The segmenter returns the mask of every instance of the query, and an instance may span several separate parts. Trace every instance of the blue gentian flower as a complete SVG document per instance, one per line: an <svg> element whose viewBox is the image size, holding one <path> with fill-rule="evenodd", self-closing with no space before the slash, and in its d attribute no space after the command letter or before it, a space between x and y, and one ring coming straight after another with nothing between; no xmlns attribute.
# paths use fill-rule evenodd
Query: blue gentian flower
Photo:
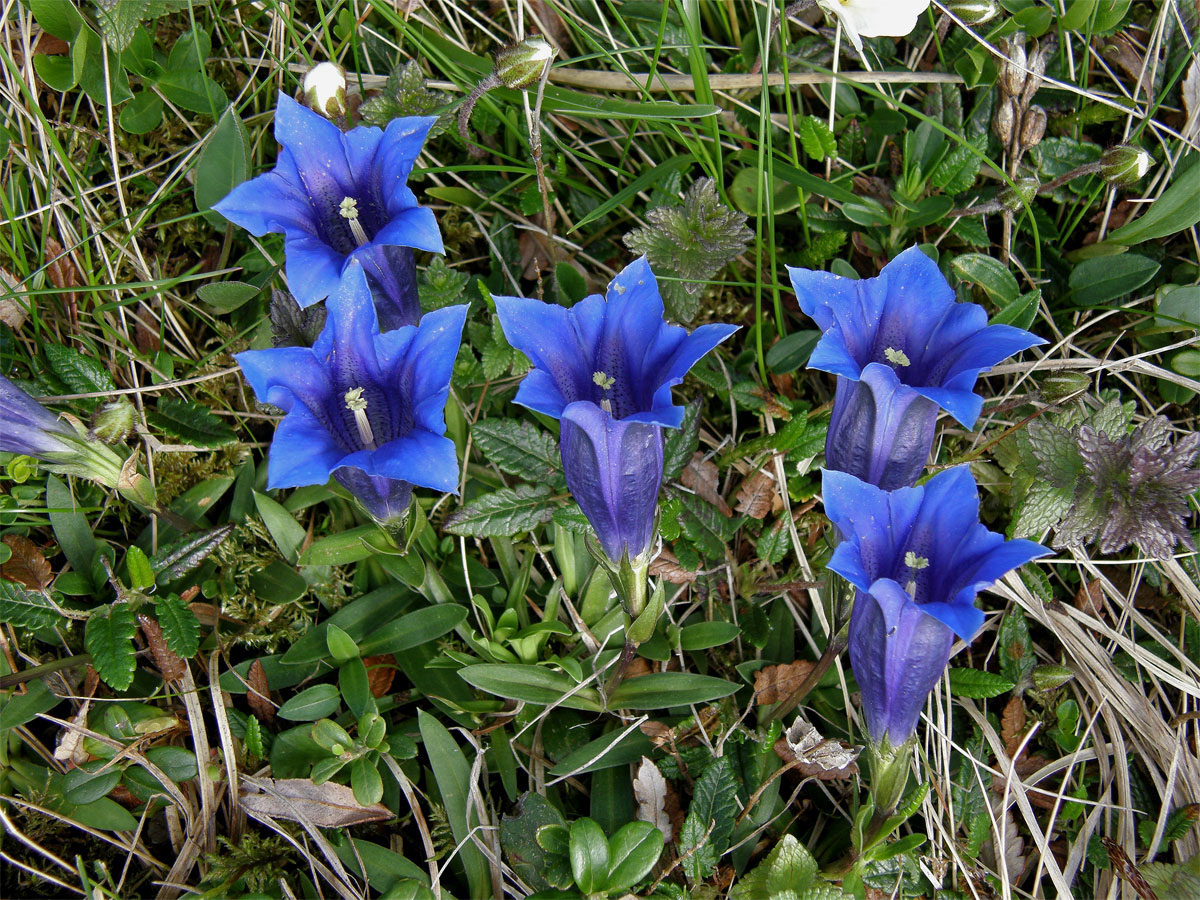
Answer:
<svg viewBox="0 0 1200 900"><path fill-rule="evenodd" d="M848 474L831 470L823 470L823 496L826 513L844 536L828 566L857 588L849 625L849 657L862 694L862 705L869 733L874 742L899 746L912 735L925 700L946 667L955 635L969 643L982 625L983 614L974 604L975 595L1011 570L1051 551L1026 539L1009 541L980 524L978 490L967 465L940 472L922 486L885 491Z"/></svg>
<svg viewBox="0 0 1200 900"><path fill-rule="evenodd" d="M561 453L568 487L591 524L607 557L612 561L641 559L650 548L663 466L663 427L680 427L684 410L672 403L671 390L700 358L735 332L737 325L706 324L691 332L664 322L664 307L654 275L644 257L633 261L612 281L605 296L591 295L570 308L517 297L495 297L496 311L508 342L528 356L534 367L521 383L514 402L561 421Z"/></svg>
<svg viewBox="0 0 1200 900"><path fill-rule="evenodd" d="M149 481L112 449L99 440L89 437L85 426L72 417L61 418L48 410L4 376L0 376L0 452L19 454L36 458L51 472L90 479L121 493L129 499L143 506L154 506L155 493Z"/></svg>
<svg viewBox="0 0 1200 900"><path fill-rule="evenodd" d="M385 130L364 125L345 132L322 116L280 93L276 112L275 137L281 146L275 169L240 185L212 208L258 237L269 232L285 234L285 265L290 290L304 308L332 294L351 260L358 260L377 290L379 321L384 330L417 323L420 316L412 248L443 253L442 241L433 211L418 204L406 181L435 117L409 117L392 120Z"/></svg>
<svg viewBox="0 0 1200 900"><path fill-rule="evenodd" d="M824 333L807 366L839 375L826 446L826 465L887 489L912 485L921 474L931 449L939 406L967 428L973 428L984 402L973 390L979 374L1011 355L1045 341L1026 331L1007 325L988 325L985 310L977 304L955 302L954 292L934 262L915 246L894 258L876 278L856 280L818 271L788 268L802 311L813 319Z"/></svg>
<svg viewBox="0 0 1200 900"><path fill-rule="evenodd" d="M404 518L414 486L457 493L458 463L454 442L445 437L444 408L467 309L464 305L442 308L423 317L420 323L381 333L366 276L358 262L352 260L341 284L330 298L327 322L313 347L284 347L240 353L235 356L259 400L282 408L286 413L275 434L269 455L268 486L273 489L325 483L332 476L358 499L375 520L385 523Z"/></svg>

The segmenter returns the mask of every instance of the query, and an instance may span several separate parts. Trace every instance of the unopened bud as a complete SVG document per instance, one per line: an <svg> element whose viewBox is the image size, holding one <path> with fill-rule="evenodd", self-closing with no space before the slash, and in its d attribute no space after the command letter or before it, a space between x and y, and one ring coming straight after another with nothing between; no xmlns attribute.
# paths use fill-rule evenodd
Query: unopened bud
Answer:
<svg viewBox="0 0 1200 900"><path fill-rule="evenodd" d="M1027 150L1037 145L1045 134L1047 122L1047 115L1044 109L1037 104L1029 108L1023 117L1020 134L1020 141L1022 148Z"/></svg>
<svg viewBox="0 0 1200 900"><path fill-rule="evenodd" d="M347 84L345 70L340 66L331 62L323 62L310 69L304 78L303 87L304 96L307 104L310 108L329 119L341 119L347 114L346 88Z"/></svg>
<svg viewBox="0 0 1200 900"><path fill-rule="evenodd" d="M999 7L995 0L948 0L943 4L948 11L968 26L974 26L986 23L996 16L999 11Z"/></svg>
<svg viewBox="0 0 1200 900"><path fill-rule="evenodd" d="M1026 177L1015 180L1016 189L1006 188L1000 194L998 199L1003 208L1014 213L1018 212L1033 201L1041 184L1036 178Z"/></svg>
<svg viewBox="0 0 1200 900"><path fill-rule="evenodd" d="M122 397L98 406L90 421L89 436L106 444L111 444L121 441L133 431L135 419L135 407L126 399Z"/></svg>
<svg viewBox="0 0 1200 900"><path fill-rule="evenodd" d="M993 127L997 136L1005 147L1009 145L1016 126L1016 107L1014 101L1005 95L996 108L993 118Z"/></svg>
<svg viewBox="0 0 1200 900"><path fill-rule="evenodd" d="M1001 69L1001 81L1006 92L1013 97L1020 95L1025 84L1027 63L1027 56L1024 44L1024 34L1018 31L1004 46L1007 58Z"/></svg>
<svg viewBox="0 0 1200 900"><path fill-rule="evenodd" d="M1079 393L1087 389L1090 384L1090 377L1084 373L1065 370L1051 372L1040 380L1038 386L1040 395L1045 401L1053 403Z"/></svg>
<svg viewBox="0 0 1200 900"><path fill-rule="evenodd" d="M1130 145L1118 145L1105 152L1100 159L1100 174L1110 184L1122 187L1132 186L1146 174L1153 163L1153 158L1146 150Z"/></svg>
<svg viewBox="0 0 1200 900"><path fill-rule="evenodd" d="M516 89L525 89L536 83L541 77L547 62L555 56L557 52L542 36L531 36L501 49L494 53L495 75L505 87Z"/></svg>
<svg viewBox="0 0 1200 900"><path fill-rule="evenodd" d="M1066 667L1048 664L1035 667L1031 674L1033 684L1035 689L1039 691L1053 690L1061 686L1074 677L1074 672Z"/></svg>

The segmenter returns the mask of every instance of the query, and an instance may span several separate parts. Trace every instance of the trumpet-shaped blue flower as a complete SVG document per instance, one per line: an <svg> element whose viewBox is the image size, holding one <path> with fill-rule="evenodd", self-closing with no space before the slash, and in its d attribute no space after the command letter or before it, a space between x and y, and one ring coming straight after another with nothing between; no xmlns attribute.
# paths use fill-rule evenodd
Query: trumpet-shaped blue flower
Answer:
<svg viewBox="0 0 1200 900"><path fill-rule="evenodd" d="M627 266L610 284L606 296L592 295L569 308L523 298L495 297L496 311L508 342L530 358L534 367L521 384L514 402L562 421L561 453L568 486L592 526L607 556L614 561L639 558L650 549L663 465L663 427L679 427L684 410L672 403L671 390L700 358L736 331L736 325L706 324L691 332L664 322L664 308L656 280L644 257Z"/></svg>
<svg viewBox="0 0 1200 900"><path fill-rule="evenodd" d="M286 272L290 289L302 307L312 305L334 292L348 263L357 259L376 289L380 324L385 330L416 323L420 316L412 248L441 253L444 249L433 211L418 204L406 181L435 117L411 117L392 120L385 130L362 125L345 133L328 120L281 93L276 111L275 136L281 146L275 169L240 185L212 208L257 236L270 232L285 234Z"/></svg>
<svg viewBox="0 0 1200 900"><path fill-rule="evenodd" d="M405 515L414 485L456 493L459 469L454 443L445 436L444 409L467 306L446 307L424 316L418 326L407 326L381 333L367 280L359 263L352 261L340 286L331 297L326 325L312 348L286 347L240 353L236 357L259 400L282 408L286 413L275 434L269 455L268 484L273 489L325 483L331 475L361 502L372 516L383 523Z"/></svg>
<svg viewBox="0 0 1200 900"><path fill-rule="evenodd" d="M954 636L971 642L983 621L983 614L974 604L975 595L1011 570L1051 551L1026 539L1009 541L980 524L978 490L967 466L959 466L940 473L921 486L885 491L848 474L831 470L823 471L823 495L826 513L844 537L828 566L857 588L849 628L849 650L852 667L859 685L868 731L874 741L899 746L911 736L926 699L947 665Z"/></svg>
<svg viewBox="0 0 1200 900"><path fill-rule="evenodd" d="M967 428L973 428L984 402L973 390L979 374L1011 355L1045 341L1026 331L1005 325L988 325L985 310L976 304L955 302L955 294L936 266L918 247L909 248L891 261L876 278L856 280L817 271L788 268L802 311L813 319L824 333L807 365L839 376L826 447L826 465L887 489L910 485L919 477L931 449L939 406Z"/></svg>

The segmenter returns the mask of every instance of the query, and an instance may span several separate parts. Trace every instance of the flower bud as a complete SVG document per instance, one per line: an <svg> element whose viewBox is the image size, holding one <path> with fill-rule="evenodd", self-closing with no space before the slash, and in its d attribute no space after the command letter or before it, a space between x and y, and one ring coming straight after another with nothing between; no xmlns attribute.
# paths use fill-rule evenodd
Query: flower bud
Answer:
<svg viewBox="0 0 1200 900"><path fill-rule="evenodd" d="M1132 186L1146 174L1153 163L1153 158L1146 150L1130 145L1118 145L1105 152L1100 159L1100 173L1107 182L1115 186L1126 187Z"/></svg>
<svg viewBox="0 0 1200 900"><path fill-rule="evenodd" d="M1022 121L1020 135L1019 135L1021 147L1027 150L1037 145L1041 140L1046 130L1047 120L1047 115L1044 109L1037 105L1033 105L1026 111Z"/></svg>
<svg viewBox="0 0 1200 900"><path fill-rule="evenodd" d="M98 406L91 419L89 437L107 444L112 444L121 441L133 431L135 416L135 409L129 401L123 397Z"/></svg>
<svg viewBox="0 0 1200 900"><path fill-rule="evenodd" d="M1024 34L1019 32L1005 43L1004 47L1007 57L1001 68L1001 82L1006 92L1011 96L1019 96L1025 84L1026 78L1027 56L1024 44Z"/></svg>
<svg viewBox="0 0 1200 900"><path fill-rule="evenodd" d="M504 86L514 89L525 89L536 83L544 71L547 61L553 58L557 52L542 36L535 35L504 47L493 54L496 76Z"/></svg>
<svg viewBox="0 0 1200 900"><path fill-rule="evenodd" d="M1007 188L1000 193L998 200L1004 209L1014 213L1019 212L1034 200L1041 184L1035 177L1026 177L1015 180L1016 189Z"/></svg>
<svg viewBox="0 0 1200 900"><path fill-rule="evenodd" d="M948 0L944 4L947 11L969 26L974 26L986 23L996 16L999 11L999 7L995 0Z"/></svg>
<svg viewBox="0 0 1200 900"><path fill-rule="evenodd" d="M1065 370L1058 370L1050 373L1041 380L1038 385L1040 395L1045 401L1053 403L1064 399L1087 389L1091 381L1090 377L1084 373Z"/></svg>
<svg viewBox="0 0 1200 900"><path fill-rule="evenodd" d="M1007 96L1002 98L995 110L993 118L993 128L1001 143L1007 147L1010 143L1016 124L1016 107L1014 101Z"/></svg>
<svg viewBox="0 0 1200 900"><path fill-rule="evenodd" d="M347 83L345 70L340 66L331 62L323 62L310 69L305 76L303 83L303 91L307 105L316 112L330 119L339 119L344 117L347 111L346 90Z"/></svg>

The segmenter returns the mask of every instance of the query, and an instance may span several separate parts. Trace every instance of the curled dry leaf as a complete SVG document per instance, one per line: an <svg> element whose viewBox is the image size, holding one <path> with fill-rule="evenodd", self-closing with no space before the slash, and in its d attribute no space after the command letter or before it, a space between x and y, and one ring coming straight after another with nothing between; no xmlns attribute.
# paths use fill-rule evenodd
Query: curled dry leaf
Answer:
<svg viewBox="0 0 1200 900"><path fill-rule="evenodd" d="M396 671L396 660L392 654L383 654L364 657L362 661L368 674L368 686L372 696L378 699L384 697L390 690L394 680Z"/></svg>
<svg viewBox="0 0 1200 900"><path fill-rule="evenodd" d="M632 785L637 805L636 819L652 824L662 832L666 843L670 843L673 836L672 824L667 811L668 795L672 789L656 765L648 758L643 756Z"/></svg>
<svg viewBox="0 0 1200 900"><path fill-rule="evenodd" d="M690 584L695 582L697 578L697 573L688 570L682 566L676 556L667 548L663 547L656 558L650 563L649 574L655 577L660 577L673 584Z"/></svg>
<svg viewBox="0 0 1200 900"><path fill-rule="evenodd" d="M351 788L331 781L318 785L307 779L279 779L243 777L242 782L246 789L240 796L241 807L251 815L262 815L329 828L337 828L385 820L392 817L392 813L382 804L363 806L357 803Z"/></svg>
<svg viewBox="0 0 1200 900"><path fill-rule="evenodd" d="M165 639L160 625L154 618L144 615L139 615L138 619L142 632L155 663L165 681L176 681L183 678L187 672L187 663L170 649Z"/></svg>
<svg viewBox="0 0 1200 900"><path fill-rule="evenodd" d="M803 682L814 666L810 661L798 660L791 663L768 666L755 672L755 692L756 702L761 706L777 703L789 697Z"/></svg>
<svg viewBox="0 0 1200 900"><path fill-rule="evenodd" d="M732 511L720 494L718 485L719 475L717 466L710 460L706 460L703 453L696 452L680 475L680 482L700 497L717 508L726 517L732 517Z"/></svg>
<svg viewBox="0 0 1200 900"><path fill-rule="evenodd" d="M0 269L0 285L5 289L0 299L0 321L16 331L20 329L28 317L28 299L19 296L19 283L11 274L4 269Z"/></svg>
<svg viewBox="0 0 1200 900"><path fill-rule="evenodd" d="M787 762L794 762L798 772L807 777L814 777L823 781L846 779L859 774L856 760L862 749L847 745L835 740L824 739L817 729L802 716L798 716L775 746L776 753Z"/></svg>
<svg viewBox="0 0 1200 900"><path fill-rule="evenodd" d="M1002 715L1002 725L1001 736L1005 743L1005 752L1011 759L1015 756L1025 732L1026 718L1026 708L1022 697L1013 695L1006 705Z"/></svg>
<svg viewBox="0 0 1200 900"><path fill-rule="evenodd" d="M1102 618L1104 609L1103 602L1103 592L1099 579L1095 579L1080 586L1076 594L1074 601L1076 608L1098 618Z"/></svg>
<svg viewBox="0 0 1200 900"><path fill-rule="evenodd" d="M28 538L17 534L4 535L3 541L11 550L11 558L0 567L0 577L16 582L32 590L45 590L51 583L53 579L51 567L34 542Z"/></svg>
<svg viewBox="0 0 1200 900"><path fill-rule="evenodd" d="M760 468L747 477L742 483L737 493L736 512L760 520L770 512L777 494L774 476L765 468Z"/></svg>
<svg viewBox="0 0 1200 900"><path fill-rule="evenodd" d="M1183 102L1187 117L1185 125L1182 131L1184 137L1190 140L1200 139L1200 61L1193 59L1181 87Z"/></svg>
<svg viewBox="0 0 1200 900"><path fill-rule="evenodd" d="M270 698L270 690L265 670L260 661L256 659L252 663L248 670L247 679L248 684L247 701L252 711L261 719L265 721L272 721L275 716L275 706Z"/></svg>
<svg viewBox="0 0 1200 900"><path fill-rule="evenodd" d="M91 702L99 683L98 672L89 664L82 690L83 701L79 709L59 735L57 744L53 754L54 759L75 766L87 761L90 755L83 747L84 735L82 729L86 727Z"/></svg>

